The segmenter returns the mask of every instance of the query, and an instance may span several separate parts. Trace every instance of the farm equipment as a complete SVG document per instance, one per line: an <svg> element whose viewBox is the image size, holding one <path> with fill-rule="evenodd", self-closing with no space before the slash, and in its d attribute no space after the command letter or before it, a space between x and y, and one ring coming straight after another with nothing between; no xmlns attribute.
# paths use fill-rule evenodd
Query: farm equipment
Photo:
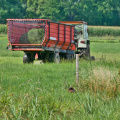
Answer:
<svg viewBox="0 0 120 120"><path fill-rule="evenodd" d="M39 60L48 61L60 62L60 58L68 59L73 58L76 51L81 55L85 55L88 57L90 57L90 43L88 37L87 27L87 23L83 21L68 21L52 22L51 20L47 19L7 19L8 33L8 40L9 42L8 47L10 50L17 51L24 51L23 62L24 63L29 63L34 61L35 59L35 55L37 54Z"/></svg>

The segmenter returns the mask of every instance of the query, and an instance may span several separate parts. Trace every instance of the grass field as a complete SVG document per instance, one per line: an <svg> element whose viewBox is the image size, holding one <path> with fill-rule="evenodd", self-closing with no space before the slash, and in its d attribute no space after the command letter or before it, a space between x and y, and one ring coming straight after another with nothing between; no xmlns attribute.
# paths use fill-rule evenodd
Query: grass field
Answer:
<svg viewBox="0 0 120 120"><path fill-rule="evenodd" d="M38 64L34 64L39 61L37 61L33 64L23 64L22 62L23 52L10 51L6 49L7 45L7 35L1 34L0 37L0 119L5 120L13 119L18 120L102 120L119 120L120 116L120 81L120 46L119 37L90 37L91 42L90 46L91 50L91 55L95 55L96 59L95 61L86 61L81 58L79 62L80 68L79 73L80 71L80 80L79 85L75 85L75 60L69 61L63 61L59 64L52 63ZM68 89L71 85L77 91L74 93L69 93Z"/></svg>

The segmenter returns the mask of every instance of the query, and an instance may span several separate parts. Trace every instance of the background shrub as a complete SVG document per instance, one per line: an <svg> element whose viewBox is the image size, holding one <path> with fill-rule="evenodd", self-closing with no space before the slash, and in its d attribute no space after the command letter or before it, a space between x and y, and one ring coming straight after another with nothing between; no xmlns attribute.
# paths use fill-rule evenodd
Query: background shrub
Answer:
<svg viewBox="0 0 120 120"><path fill-rule="evenodd" d="M0 24L0 35L2 33L7 34L7 25L5 24Z"/></svg>

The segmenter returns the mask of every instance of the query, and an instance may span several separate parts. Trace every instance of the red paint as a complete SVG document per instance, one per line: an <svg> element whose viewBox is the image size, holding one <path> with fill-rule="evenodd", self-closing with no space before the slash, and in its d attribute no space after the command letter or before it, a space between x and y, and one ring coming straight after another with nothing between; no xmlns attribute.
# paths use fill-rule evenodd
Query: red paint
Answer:
<svg viewBox="0 0 120 120"><path fill-rule="evenodd" d="M81 43L85 43L85 41L81 41Z"/></svg>
<svg viewBox="0 0 120 120"><path fill-rule="evenodd" d="M18 46L40 46L38 45L42 46L53 47L57 46L56 47L64 50L68 49L69 44L70 45L69 49L71 50L75 50L75 45L70 41L74 41L74 26L72 27L68 25L55 23L54 22L50 22L50 31L49 30L49 26L48 21L51 21L47 19L7 19L8 23L7 22L8 30L8 39L10 44L11 42L11 45ZM45 27L45 36L43 41L42 44L19 44L20 40L20 37L24 34L28 32L29 30L34 29L38 29L41 24L41 23L36 22L39 21L45 21L44 24L46 24ZM14 50L31 51L39 51L42 49L14 49ZM29 22L25 24L25 21L30 21L30 24ZM72 33L71 31L72 28ZM71 42L71 46L70 44ZM49 34L50 33L50 36Z"/></svg>

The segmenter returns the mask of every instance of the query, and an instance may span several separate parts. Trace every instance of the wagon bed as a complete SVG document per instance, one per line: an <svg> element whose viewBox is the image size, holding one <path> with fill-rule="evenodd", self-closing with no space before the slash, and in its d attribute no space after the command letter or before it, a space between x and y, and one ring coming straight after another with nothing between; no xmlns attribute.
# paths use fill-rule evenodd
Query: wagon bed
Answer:
<svg viewBox="0 0 120 120"><path fill-rule="evenodd" d="M23 51L42 51L46 50L51 51L56 51L56 50L60 52L73 52L73 54L75 49L74 40L74 26L61 23L53 22L48 19L7 19L8 33L8 40L11 47L10 49L12 50ZM42 33L39 34L39 33L42 29Z"/></svg>

